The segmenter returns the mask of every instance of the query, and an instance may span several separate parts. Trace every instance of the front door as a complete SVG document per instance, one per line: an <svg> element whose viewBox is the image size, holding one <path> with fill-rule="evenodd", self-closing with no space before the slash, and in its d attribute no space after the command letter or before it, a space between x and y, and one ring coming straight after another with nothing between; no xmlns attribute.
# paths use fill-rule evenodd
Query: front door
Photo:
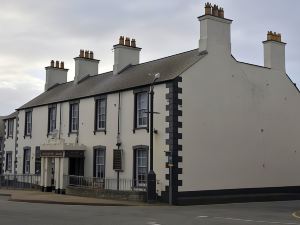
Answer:
<svg viewBox="0 0 300 225"><path fill-rule="evenodd" d="M82 176L84 176L84 159L82 158L69 158L69 175Z"/></svg>

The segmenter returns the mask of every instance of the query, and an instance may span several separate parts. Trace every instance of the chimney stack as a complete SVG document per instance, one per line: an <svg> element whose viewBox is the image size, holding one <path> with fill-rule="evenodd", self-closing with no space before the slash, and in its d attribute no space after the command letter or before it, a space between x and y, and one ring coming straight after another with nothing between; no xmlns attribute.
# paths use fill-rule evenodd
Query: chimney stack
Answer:
<svg viewBox="0 0 300 225"><path fill-rule="evenodd" d="M204 51L208 51L210 53L215 53L218 55L224 54L231 55L231 26L232 20L226 19L224 17L224 9L215 5L210 4L212 3L205 3L205 15L198 17L200 24L200 33L199 50L200 52Z"/></svg>
<svg viewBox="0 0 300 225"><path fill-rule="evenodd" d="M67 77L68 69L65 69L64 66L64 62L62 62L51 60L50 65L51 66L45 67L46 71L46 76L45 91L49 90L49 89L57 84L67 83Z"/></svg>
<svg viewBox="0 0 300 225"><path fill-rule="evenodd" d="M219 9L217 5L214 5L212 8L212 15L218 17L218 13Z"/></svg>
<svg viewBox="0 0 300 225"><path fill-rule="evenodd" d="M114 48L114 60L113 73L114 75L118 74L125 68L130 65L135 65L139 64L139 61L141 48L136 47L136 40L134 39L130 39L128 36L124 41L124 36L120 36L119 40L119 44L113 46Z"/></svg>
<svg viewBox="0 0 300 225"><path fill-rule="evenodd" d="M212 15L212 5L210 3L206 3L205 6L205 15Z"/></svg>
<svg viewBox="0 0 300 225"><path fill-rule="evenodd" d="M283 72L286 72L285 59L285 47L286 43L282 42L282 38L280 33L272 32L273 31L268 31L267 36L267 40L263 42L264 46L264 66L269 68Z"/></svg>
<svg viewBox="0 0 300 225"><path fill-rule="evenodd" d="M93 51L85 50L83 50L81 49L78 57L74 58L75 62L75 74L74 83L77 84L84 78L89 75L90 76L96 75L98 74L98 70L99 60L95 59L94 60L94 55Z"/></svg>

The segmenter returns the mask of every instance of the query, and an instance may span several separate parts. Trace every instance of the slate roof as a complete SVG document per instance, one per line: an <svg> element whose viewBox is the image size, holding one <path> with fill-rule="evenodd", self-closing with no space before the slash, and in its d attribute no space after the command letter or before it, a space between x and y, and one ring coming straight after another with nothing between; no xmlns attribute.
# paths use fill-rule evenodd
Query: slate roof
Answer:
<svg viewBox="0 0 300 225"><path fill-rule="evenodd" d="M12 119L17 117L18 112L16 111L10 114L11 115L1 117L2 120Z"/></svg>
<svg viewBox="0 0 300 225"><path fill-rule="evenodd" d="M105 94L131 89L148 85L153 81L153 76L148 76L151 74L160 73L160 77L157 81L157 83L162 83L174 79L181 74L195 63L205 56L208 52L201 52L200 54L198 49L197 49L182 53L156 60L136 65L130 66L117 75L113 75L113 71L89 77L80 82L76 85L73 81L55 86L47 91L43 93L19 108L18 110L28 108L73 100Z"/></svg>

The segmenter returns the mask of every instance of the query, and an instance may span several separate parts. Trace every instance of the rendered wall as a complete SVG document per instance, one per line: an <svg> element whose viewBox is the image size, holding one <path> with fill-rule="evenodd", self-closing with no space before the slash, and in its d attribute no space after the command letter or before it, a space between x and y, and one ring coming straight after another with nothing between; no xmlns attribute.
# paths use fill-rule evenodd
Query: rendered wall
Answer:
<svg viewBox="0 0 300 225"><path fill-rule="evenodd" d="M117 178L117 174L113 169L113 149L116 149L117 137L118 107L119 97L117 93L107 95L107 133L101 132L94 133L94 122L95 102L94 98L81 99L79 105L79 126L78 145L82 144L86 146L85 157L85 163L84 173L86 177L93 177L93 147L99 145L106 146L106 178ZM133 179L133 146L140 145L149 145L150 134L145 130L137 130L133 133L134 107L134 94L132 90L121 92L120 136L122 144L121 148L124 152L124 171L120 173L120 178L129 179ZM157 178L159 182L157 186L158 191L164 190L166 184L165 177L165 167L166 157L164 153L167 149L165 141L166 139L165 130L167 125L165 121L166 113L166 108L167 102L165 97L167 90L164 84L155 86L154 110L161 114L155 114L154 121L154 128L158 131L154 136L154 169L157 174ZM23 150L25 146L31 147L31 173L34 173L35 147L49 142L52 137L47 137L48 106L33 108L32 117L32 137L23 137L25 121L25 111L21 110L19 114L19 130L20 130L18 143L18 173L22 175L23 169ZM76 144L77 134L72 134L68 135L69 131L69 102L65 102L57 105L57 129L60 130L60 138L64 139L65 143L71 143ZM61 130L60 127L60 112L61 114Z"/></svg>
<svg viewBox="0 0 300 225"><path fill-rule="evenodd" d="M14 128L13 137L9 137L5 136L4 146L3 161L3 170L4 174L14 174L14 168L15 154L15 150L16 132L16 119L14 119ZM6 171L6 153L8 152L12 152L12 172ZM5 120L5 133L7 136L8 130L8 120Z"/></svg>
<svg viewBox="0 0 300 225"><path fill-rule="evenodd" d="M300 141L299 137L300 129L299 117L300 111L300 97L297 90L287 76L277 71L236 62L233 58L208 53L208 55L183 74L183 92L182 96L183 106L182 128L183 138L182 142L183 146L183 161L182 165L183 173L180 177L183 181L183 186L178 189L182 191L212 190L250 188L292 186L300 186L300 179L298 175L300 160Z"/></svg>

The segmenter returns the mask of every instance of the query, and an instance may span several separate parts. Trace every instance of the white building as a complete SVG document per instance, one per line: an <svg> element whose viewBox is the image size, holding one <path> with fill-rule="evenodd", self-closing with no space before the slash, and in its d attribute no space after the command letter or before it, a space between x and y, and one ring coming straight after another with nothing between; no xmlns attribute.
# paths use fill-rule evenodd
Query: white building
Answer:
<svg viewBox="0 0 300 225"><path fill-rule="evenodd" d="M121 37L118 44L114 46L114 61L113 71L98 75L98 60L94 59L93 51L80 51L80 56L75 58L75 81L67 82L67 71L62 63L52 61L50 66L46 68L45 92L18 109L17 119L13 126L17 131L16 145L14 150L14 138L6 138L4 151L16 153L16 174L28 174L41 173L41 185L44 191L50 190L52 172L56 191L63 192L66 187L63 175L71 175L117 179L118 173L113 167L114 149L122 149L122 168L119 172L120 179L132 179L132 186L143 187L149 166L149 101L148 92L153 79L149 74L159 73L160 77L155 84L154 111L159 113L154 116L154 168L157 178L157 195L166 201L168 197L170 176L171 180L173 203L180 204L211 201L218 197L216 201L240 201L241 195L244 200L264 199L276 197L299 198L300 188L300 180L298 173L300 166L300 124L297 119L300 112L299 91L286 74L285 63L285 43L281 41L281 35L269 31L264 47L264 67L240 62L231 55L231 20L225 19L223 9L207 4L205 8L205 15L199 17L200 29L199 46L193 50L164 58L144 63L139 63L140 48L136 47L135 39ZM171 176L168 166L168 157L172 155L172 170Z"/></svg>
<svg viewBox="0 0 300 225"><path fill-rule="evenodd" d="M16 150L17 142L17 112L14 112L8 116L4 117L1 118L4 123L4 132L3 139L4 147L2 169L5 175L11 175L16 174L16 169L17 163L16 158L17 148Z"/></svg>

